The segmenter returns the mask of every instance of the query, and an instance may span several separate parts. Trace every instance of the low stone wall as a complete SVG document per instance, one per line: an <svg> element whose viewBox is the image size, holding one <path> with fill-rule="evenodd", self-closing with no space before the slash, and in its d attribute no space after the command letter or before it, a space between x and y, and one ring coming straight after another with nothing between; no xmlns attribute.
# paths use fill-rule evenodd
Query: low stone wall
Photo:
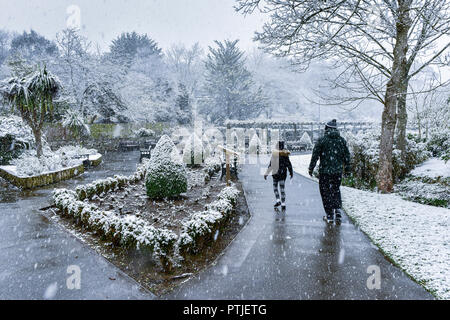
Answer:
<svg viewBox="0 0 450 320"><path fill-rule="evenodd" d="M37 176L27 177L19 177L0 167L0 176L8 181L12 184L23 189L31 189L55 183L72 178L85 172L85 166L81 163L80 165L55 172L48 173ZM98 166L102 161L102 157L100 154L100 157L94 160L90 160L90 166Z"/></svg>
<svg viewBox="0 0 450 320"><path fill-rule="evenodd" d="M0 168L0 176L8 181L14 185L23 189L30 189L56 183L60 181L69 179L74 177L84 172L84 167L82 163L78 166L74 167L55 172L45 174L37 176L27 177L19 177L12 174L7 171Z"/></svg>

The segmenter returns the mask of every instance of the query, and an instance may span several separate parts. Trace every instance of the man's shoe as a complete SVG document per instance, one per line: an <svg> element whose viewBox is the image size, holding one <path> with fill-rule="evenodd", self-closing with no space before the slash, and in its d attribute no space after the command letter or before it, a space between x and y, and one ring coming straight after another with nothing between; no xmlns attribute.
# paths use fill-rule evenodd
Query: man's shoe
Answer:
<svg viewBox="0 0 450 320"><path fill-rule="evenodd" d="M281 205L281 210L284 211L286 210L286 205L287 204L283 203Z"/></svg>
<svg viewBox="0 0 450 320"><path fill-rule="evenodd" d="M274 208L276 208L280 206L282 204L280 203L282 202L278 201L274 204Z"/></svg>
<svg viewBox="0 0 450 320"><path fill-rule="evenodd" d="M337 209L335 210L336 214L336 224L340 224L342 219L342 215L343 213L342 209Z"/></svg>
<svg viewBox="0 0 450 320"><path fill-rule="evenodd" d="M333 215L328 215L327 213L327 215L323 217L323 220L326 222L330 224L333 223L334 219L333 220Z"/></svg>

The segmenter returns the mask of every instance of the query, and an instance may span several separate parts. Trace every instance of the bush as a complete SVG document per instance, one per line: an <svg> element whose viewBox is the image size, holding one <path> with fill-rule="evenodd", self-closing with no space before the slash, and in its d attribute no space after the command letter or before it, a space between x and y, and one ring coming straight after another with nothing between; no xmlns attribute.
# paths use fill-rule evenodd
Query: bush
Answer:
<svg viewBox="0 0 450 320"><path fill-rule="evenodd" d="M23 152L25 150L33 148L35 144L34 137L30 127L23 122L22 119L16 116L12 116L8 117L0 117L0 165L5 165L10 164L10 161L19 157Z"/></svg>
<svg viewBox="0 0 450 320"><path fill-rule="evenodd" d="M153 199L170 198L175 197L187 191L187 173L184 164L181 162L174 144L170 138L165 135L158 142L153 151L150 159L148 162L146 177L145 181L148 196Z"/></svg>
<svg viewBox="0 0 450 320"><path fill-rule="evenodd" d="M201 165L203 162L205 158L205 150L204 150L202 141L201 141L194 132L187 140L183 151L183 162L191 166L197 165Z"/></svg>
<svg viewBox="0 0 450 320"><path fill-rule="evenodd" d="M155 132L153 130L145 128L140 128L134 132L134 136L138 138L141 137L151 137L155 136Z"/></svg>
<svg viewBox="0 0 450 320"><path fill-rule="evenodd" d="M376 177L378 169L380 134L380 128L376 127L364 132L360 131L357 135L347 132L343 134L347 141L351 155L352 176L344 179L342 184L352 187L363 189L368 189L373 190L376 186ZM416 137L412 135L408 135L407 139L406 156L405 162L402 160L400 150L396 149L393 150L393 173L394 181L397 182L404 178L415 166L423 162L429 158L430 154L427 150L425 143L416 141Z"/></svg>
<svg viewBox="0 0 450 320"><path fill-rule="evenodd" d="M427 150L431 152L434 157L438 157L447 162L450 157L450 129L445 129L447 130L434 131L431 135L427 142Z"/></svg>
<svg viewBox="0 0 450 320"><path fill-rule="evenodd" d="M300 143L302 143L306 144L308 149L310 149L312 146L312 141L308 133L306 132L304 132L300 140Z"/></svg>

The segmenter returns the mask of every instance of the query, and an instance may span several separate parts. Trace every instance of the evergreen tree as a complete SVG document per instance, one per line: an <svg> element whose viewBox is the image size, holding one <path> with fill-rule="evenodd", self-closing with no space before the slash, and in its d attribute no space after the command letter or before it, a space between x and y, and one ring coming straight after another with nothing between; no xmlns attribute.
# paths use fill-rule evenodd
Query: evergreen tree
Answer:
<svg viewBox="0 0 450 320"><path fill-rule="evenodd" d="M244 54L237 46L238 40L231 41L226 40L223 42L215 41L217 48L209 47L209 51L205 65L207 73L205 87L207 98L201 110L209 117L210 121L217 123L222 123L228 119L245 119L256 115L260 110L255 110L257 95L252 91L253 83L251 73L246 69L245 64Z"/></svg>
<svg viewBox="0 0 450 320"><path fill-rule="evenodd" d="M123 33L117 38L113 40L110 49L110 57L114 60L125 64L130 66L134 59L139 56L145 58L145 57L154 56L161 57L161 50L158 46L156 42L150 38L146 34L140 35L135 32L131 33Z"/></svg>
<svg viewBox="0 0 450 320"><path fill-rule="evenodd" d="M48 57L56 56L58 53L58 47L54 42L47 39L33 30L28 33L26 32L13 38L11 42L11 50L10 48L11 55L15 56L19 55L20 56L29 62L32 61L38 61L47 60Z"/></svg>

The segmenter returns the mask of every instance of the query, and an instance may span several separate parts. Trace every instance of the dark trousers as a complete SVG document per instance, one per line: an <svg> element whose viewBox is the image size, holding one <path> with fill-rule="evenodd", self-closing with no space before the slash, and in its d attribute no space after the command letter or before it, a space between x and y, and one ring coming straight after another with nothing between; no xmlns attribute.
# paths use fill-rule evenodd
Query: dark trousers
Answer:
<svg viewBox="0 0 450 320"><path fill-rule="evenodd" d="M337 209L341 208L342 204L340 189L342 175L340 174L335 175L335 174L329 175L331 174L321 174L319 177L319 187L325 212L329 215L333 214L333 209Z"/></svg>

